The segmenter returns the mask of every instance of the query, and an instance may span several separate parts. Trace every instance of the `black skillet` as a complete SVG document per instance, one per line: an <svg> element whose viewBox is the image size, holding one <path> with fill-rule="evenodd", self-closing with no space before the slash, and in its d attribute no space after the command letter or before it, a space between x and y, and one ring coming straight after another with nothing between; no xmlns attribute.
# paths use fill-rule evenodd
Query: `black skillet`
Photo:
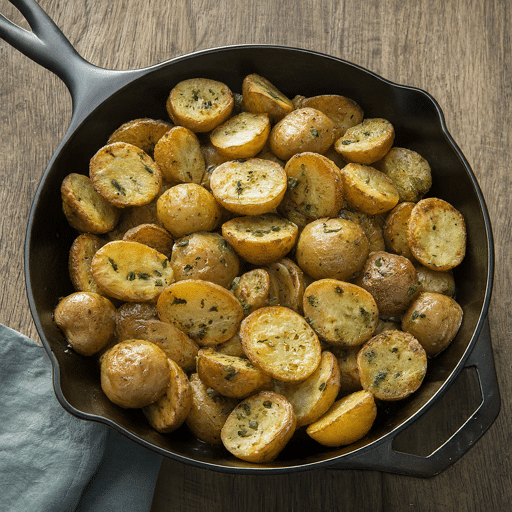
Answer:
<svg viewBox="0 0 512 512"><path fill-rule="evenodd" d="M423 477L438 474L461 457L491 425L499 413L500 401L487 318L493 280L494 260L492 233L487 209L480 188L468 163L447 130L442 112L435 100L427 92L392 83L360 67L336 58L300 49L266 45L232 46L196 52L147 68L128 71L112 71L96 67L82 58L52 21L33 0L9 0L23 14L33 31L26 31L0 16L0 36L8 43L61 78L69 89L73 102L73 113L69 128L47 167L34 198L27 227L25 250L25 278L30 308L39 334L52 363L55 394L62 406L75 416L109 425L133 440L165 456L199 467L223 472L272 474L326 467L341 469L370 469ZM87 174L89 159L119 125L129 120L141 117L166 118L165 101L172 86L184 78L205 77L225 82L234 92L239 92L244 76L253 72L266 76L288 96L336 93L350 97L363 107L366 117L384 117L391 121L397 131L396 145L410 148L424 156L432 164L434 185L429 195L446 199L462 212L468 225L467 255L455 274L458 301L464 309L464 319L459 332L449 348L430 363L428 374L421 388L408 399L381 408L371 433L358 443L340 449L326 449L299 433L271 465L250 464L235 459L221 447L211 446L196 440L184 426L171 435L161 435L150 428L139 411L120 409L108 401L101 391L96 363L68 349L65 339L52 321L52 312L59 298L74 291L67 273L68 250L76 234L68 225L61 210L60 183L71 170ZM480 405L451 438L426 458L393 449L394 439L429 409L448 389L462 370L470 367L476 368L482 397Z"/></svg>

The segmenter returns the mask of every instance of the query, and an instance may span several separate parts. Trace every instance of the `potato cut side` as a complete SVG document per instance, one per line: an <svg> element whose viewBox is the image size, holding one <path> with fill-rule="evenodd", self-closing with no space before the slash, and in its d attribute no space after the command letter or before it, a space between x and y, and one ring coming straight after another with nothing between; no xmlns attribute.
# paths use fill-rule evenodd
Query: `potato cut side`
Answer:
<svg viewBox="0 0 512 512"><path fill-rule="evenodd" d="M70 226L79 231L95 234L103 234L113 230L119 219L119 210L111 203L94 189L93 185L90 179L86 176L75 173L72 173L65 177L61 185L62 210Z"/></svg>
<svg viewBox="0 0 512 512"><path fill-rule="evenodd" d="M320 364L313 374L304 381L297 383L287 383L278 381L274 381L274 391L285 396L292 405L297 418L297 428L311 423L319 419L332 405L336 399L340 388L340 369L336 358L330 351L323 351Z"/></svg>
<svg viewBox="0 0 512 512"><path fill-rule="evenodd" d="M357 356L362 346L352 346L350 347L333 347L331 348L337 359L340 372L340 392L344 393L357 391L362 389L357 362Z"/></svg>
<svg viewBox="0 0 512 512"><path fill-rule="evenodd" d="M391 148L395 138L395 133L393 125L385 119L379 118L367 118L359 124L348 129L343 136L337 139L334 145L335 150L340 153L345 161L369 165L379 160L385 156Z"/></svg>
<svg viewBox="0 0 512 512"><path fill-rule="evenodd" d="M140 206L150 203L157 195L163 182L160 169L149 155L139 148L131 144L118 142L104 146L91 158L89 168L89 176L94 187L99 193L114 205L123 208L129 206Z"/></svg>
<svg viewBox="0 0 512 512"><path fill-rule="evenodd" d="M171 91L166 104L168 114L174 123L185 127L196 133L210 131L223 122L231 115L234 105L234 95L227 85L214 80L202 78L193 78L179 82Z"/></svg>
<svg viewBox="0 0 512 512"><path fill-rule="evenodd" d="M423 381L427 370L427 356L425 350L414 336L405 332L397 331L385 331L369 340L362 348L358 354L357 361L362 388L369 391L378 399L388 401L396 401L407 397L417 390Z"/></svg>
<svg viewBox="0 0 512 512"><path fill-rule="evenodd" d="M409 246L415 258L425 266L434 270L444 271L452 269L461 263L465 256L467 236L465 222L461 213L450 204L440 198L427 198L418 202L411 212L407 229L407 238Z"/></svg>
<svg viewBox="0 0 512 512"><path fill-rule="evenodd" d="M269 274L266 269L258 268L246 272L239 277L235 278L232 283L230 289L240 302L246 315L261 307L267 306L269 299L269 291L270 283Z"/></svg>
<svg viewBox="0 0 512 512"><path fill-rule="evenodd" d="M222 235L239 255L247 261L256 265L264 265L279 260L288 254L294 245L298 235L298 227L293 223L278 215L270 213L265 215L239 217L226 221L222 226Z"/></svg>
<svg viewBox="0 0 512 512"><path fill-rule="evenodd" d="M287 267L279 261L270 264L266 267L269 274L274 281L276 290L276 303L272 305L279 305L287 307L299 313L299 303L298 290L290 272Z"/></svg>
<svg viewBox="0 0 512 512"><path fill-rule="evenodd" d="M287 212L294 211L303 216L305 223L318 218L335 216L343 205L343 192L339 169L331 160L317 153L305 152L292 156L286 164L285 169L287 176L287 190L279 209L287 217Z"/></svg>
<svg viewBox="0 0 512 512"><path fill-rule="evenodd" d="M311 375L319 365L321 357L321 348L317 335L302 316L290 309L282 306L269 306L256 311L244 319L240 328L240 337L245 353L252 363L278 380L286 381L302 381Z"/></svg>
<svg viewBox="0 0 512 512"><path fill-rule="evenodd" d="M248 111L254 113L266 113L273 121L277 121L283 118L287 113L291 112L294 108L291 100L285 96L282 92L267 79L257 74L250 74L245 77L242 84L242 105Z"/></svg>
<svg viewBox="0 0 512 512"><path fill-rule="evenodd" d="M270 376L255 366L246 358L228 355L221 353L209 348L199 350L197 361L197 372L199 376L205 384L224 396L242 399L263 389L270 387L272 380Z"/></svg>
<svg viewBox="0 0 512 512"><path fill-rule="evenodd" d="M369 292L356 285L333 279L323 279L314 282L306 288L304 296L304 314L320 339L334 345L350 346L361 345L372 337L377 325L379 312L375 300Z"/></svg>
<svg viewBox="0 0 512 512"><path fill-rule="evenodd" d="M68 261L68 267L71 281L76 291L88 291L98 293L102 293L92 275L91 268L92 259L97 250L103 246L105 242L101 238L96 235L88 233L84 233L75 239L70 249Z"/></svg>
<svg viewBox="0 0 512 512"><path fill-rule="evenodd" d="M377 408L372 394L368 391L362 390L353 393L335 402L331 409L321 418L317 421L309 426L306 431L308 435L316 441L325 446L334 447L351 444L363 438L369 431L373 425L377 414Z"/></svg>
<svg viewBox="0 0 512 512"><path fill-rule="evenodd" d="M223 207L232 212L244 215L257 215L267 213L275 209L281 201L285 193L287 185L286 173L280 165L274 162L257 158L230 161L220 165L213 170L210 179L210 187L214 196Z"/></svg>
<svg viewBox="0 0 512 512"><path fill-rule="evenodd" d="M199 141L194 132L182 126L175 126L166 133L157 143L154 150L154 160L161 170L163 178L169 182L201 184L206 167L204 158Z"/></svg>
<svg viewBox="0 0 512 512"><path fill-rule="evenodd" d="M362 227L370 246L370 252L385 250L385 242L383 233L382 222L376 216L368 214L364 212L346 209L343 209L338 212L338 217L357 223Z"/></svg>
<svg viewBox="0 0 512 512"><path fill-rule="evenodd" d="M146 245L130 241L114 241L108 243L98 250L92 259L91 270L94 279L104 294L124 301L154 301L165 287L174 281L174 274L166 256Z"/></svg>
<svg viewBox="0 0 512 512"><path fill-rule="evenodd" d="M138 147L151 156L153 154L155 146L161 137L172 128L172 124L162 120L147 118L141 118L129 121L123 124L111 134L107 142L109 144L116 142L122 142L131 144Z"/></svg>
<svg viewBox="0 0 512 512"><path fill-rule="evenodd" d="M267 114L256 114L248 112L244 112L232 117L213 130L210 135L210 140L220 154L231 159L253 158L263 149L270 132L270 121Z"/></svg>
<svg viewBox="0 0 512 512"><path fill-rule="evenodd" d="M341 171L346 202L351 207L357 210L373 215L384 213L389 211L396 206L399 200L399 195L397 190L390 178L371 166L351 163L346 165Z"/></svg>
<svg viewBox="0 0 512 512"><path fill-rule="evenodd" d="M164 395L155 402L143 407L142 410L144 415L152 427L159 432L164 433L168 433L172 432L182 425L187 417L192 405L192 390L187 376L180 366L172 360L168 360L170 372L170 379L169 384Z"/></svg>
<svg viewBox="0 0 512 512"><path fill-rule="evenodd" d="M286 445L295 432L296 424L296 418L291 405L283 396L269 391L264 391L247 398L235 407L227 419L221 431L222 442L226 449L236 457L249 462L258 463L267 463L273 461Z"/></svg>
<svg viewBox="0 0 512 512"><path fill-rule="evenodd" d="M409 246L407 238L407 228L410 215L415 205L415 202L401 202L389 212L384 225L383 232L386 248L390 252L403 256L414 262L415 259Z"/></svg>
<svg viewBox="0 0 512 512"><path fill-rule="evenodd" d="M159 318L163 321L171 323L183 331L201 346L207 346L216 345L226 341L236 334L243 316L243 309L239 302L234 295L222 286L206 281L190 279L176 282L166 288L159 297L157 304Z"/></svg>
<svg viewBox="0 0 512 512"><path fill-rule="evenodd" d="M169 257L171 253L174 242L171 234L162 227L155 224L141 224L126 231L123 236L123 240L128 241L134 241L148 246Z"/></svg>

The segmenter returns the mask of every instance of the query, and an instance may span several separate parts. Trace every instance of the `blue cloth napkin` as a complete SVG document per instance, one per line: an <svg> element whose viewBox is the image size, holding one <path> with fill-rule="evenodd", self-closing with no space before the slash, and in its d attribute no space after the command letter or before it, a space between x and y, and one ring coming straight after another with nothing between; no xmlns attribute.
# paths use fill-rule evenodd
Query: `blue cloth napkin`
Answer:
<svg viewBox="0 0 512 512"><path fill-rule="evenodd" d="M0 512L81 512L116 511L145 512L150 510L162 457L133 442L105 425L76 418L62 408L53 392L50 361L44 349L32 340L13 330L0 324Z"/></svg>

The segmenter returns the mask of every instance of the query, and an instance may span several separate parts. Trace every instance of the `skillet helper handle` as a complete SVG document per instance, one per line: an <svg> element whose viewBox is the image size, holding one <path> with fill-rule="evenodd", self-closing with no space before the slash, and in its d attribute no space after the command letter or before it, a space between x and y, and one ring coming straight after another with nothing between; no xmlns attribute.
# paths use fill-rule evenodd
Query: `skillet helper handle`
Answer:
<svg viewBox="0 0 512 512"><path fill-rule="evenodd" d="M330 469L358 469L373 470L424 478L432 477L439 474L457 461L469 450L494 422L500 410L500 396L492 351L491 340L488 318L486 318L481 332L472 352L466 362L465 367L475 367L478 375L482 398L482 402L472 415L447 441L428 456L424 457L393 450L394 438L364 452L350 461L349 467L341 467L331 466Z"/></svg>

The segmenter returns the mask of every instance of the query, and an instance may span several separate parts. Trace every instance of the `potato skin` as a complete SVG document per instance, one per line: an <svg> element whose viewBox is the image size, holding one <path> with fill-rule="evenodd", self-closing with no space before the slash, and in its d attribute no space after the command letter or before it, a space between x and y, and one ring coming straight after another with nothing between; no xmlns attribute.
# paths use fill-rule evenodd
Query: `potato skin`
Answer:
<svg viewBox="0 0 512 512"><path fill-rule="evenodd" d="M163 350L151 342L142 340L126 340L113 346L101 357L101 387L108 398L117 405L123 408L141 408L159 399L165 392L170 380L170 373L168 360Z"/></svg>
<svg viewBox="0 0 512 512"><path fill-rule="evenodd" d="M463 311L459 304L452 298L446 295L432 292L422 292L411 304L403 316L402 321L402 329L416 337L425 350L429 357L434 357L447 348L457 333L463 318Z"/></svg>
<svg viewBox="0 0 512 512"><path fill-rule="evenodd" d="M67 340L74 350L80 354L87 356L93 355L105 347L113 337L115 330L116 309L110 300L95 292L76 292L60 300L54 312L54 321L64 334Z"/></svg>

